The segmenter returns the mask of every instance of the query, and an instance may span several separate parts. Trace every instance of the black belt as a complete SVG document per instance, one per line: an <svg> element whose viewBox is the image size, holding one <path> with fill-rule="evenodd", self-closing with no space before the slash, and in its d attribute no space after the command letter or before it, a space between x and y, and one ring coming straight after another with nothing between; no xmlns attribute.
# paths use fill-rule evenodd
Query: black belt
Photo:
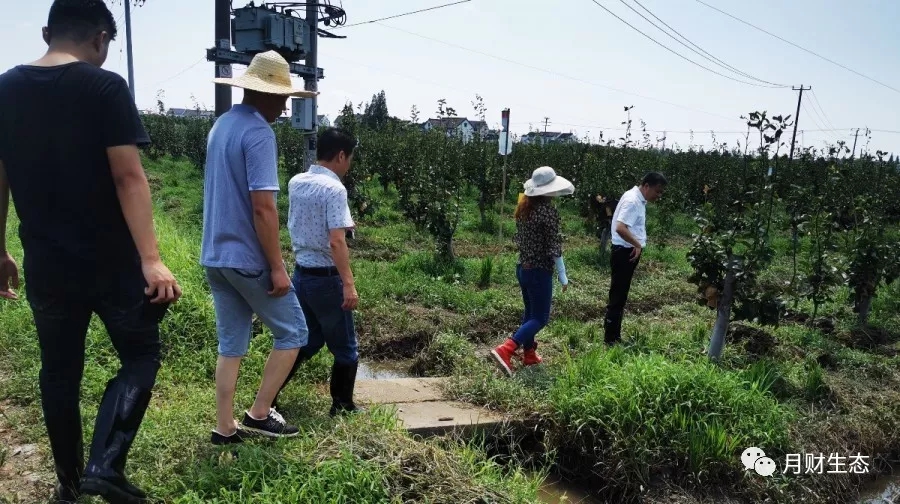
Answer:
<svg viewBox="0 0 900 504"><path fill-rule="evenodd" d="M313 276L327 277L340 275L336 267L303 267L297 264L297 266L301 274Z"/></svg>

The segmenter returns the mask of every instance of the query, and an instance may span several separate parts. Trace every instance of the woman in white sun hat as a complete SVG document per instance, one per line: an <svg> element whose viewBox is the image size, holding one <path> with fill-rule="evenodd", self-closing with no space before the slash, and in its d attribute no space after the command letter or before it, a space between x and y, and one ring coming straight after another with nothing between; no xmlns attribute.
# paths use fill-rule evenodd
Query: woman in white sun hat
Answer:
<svg viewBox="0 0 900 504"><path fill-rule="evenodd" d="M552 167L544 166L534 171L531 179L524 183L525 192L520 197L515 212L517 232L514 238L519 250L519 260L517 266L517 276L522 292L524 304L524 312L521 325L511 337L491 351L492 356L503 371L512 376L512 360L519 348L523 349L522 362L524 366L539 364L542 360L536 351L535 335L546 326L549 320L553 287L553 272L555 267L564 292L569 287L562 255L562 241L560 231L560 217L550 198L574 194L574 186L570 181L556 174Z"/></svg>

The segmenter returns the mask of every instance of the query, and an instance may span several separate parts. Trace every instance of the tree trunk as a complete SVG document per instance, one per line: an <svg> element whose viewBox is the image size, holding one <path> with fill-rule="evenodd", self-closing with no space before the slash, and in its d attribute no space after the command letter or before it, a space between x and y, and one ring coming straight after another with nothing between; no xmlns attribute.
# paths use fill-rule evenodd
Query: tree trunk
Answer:
<svg viewBox="0 0 900 504"><path fill-rule="evenodd" d="M484 193L482 189L481 195L478 202L478 207L480 214L482 229L487 230L486 202L486 198Z"/></svg>
<svg viewBox="0 0 900 504"><path fill-rule="evenodd" d="M860 328L864 328L868 326L868 321L871 309L872 297L868 295L863 295L860 300L858 306L858 324Z"/></svg>
<svg viewBox="0 0 900 504"><path fill-rule="evenodd" d="M793 269L791 283L791 287L794 297L793 307L796 311L799 301L799 297L796 292L797 270L797 257L799 241L797 226L792 227L792 255Z"/></svg>
<svg viewBox="0 0 900 504"><path fill-rule="evenodd" d="M733 268L729 268L725 278L722 297L719 300L717 311L717 318L713 330L708 351L708 355L711 360L718 361L721 357L727 332L730 322L731 309L734 297L735 275Z"/></svg>
<svg viewBox="0 0 900 504"><path fill-rule="evenodd" d="M600 237L600 251L601 257L607 254L607 246L609 242L610 238L610 231L608 228L604 228L601 232Z"/></svg>
<svg viewBox="0 0 900 504"><path fill-rule="evenodd" d="M453 245L453 240L452 236L442 236L437 239L438 252L439 258L449 264L455 263L455 253Z"/></svg>

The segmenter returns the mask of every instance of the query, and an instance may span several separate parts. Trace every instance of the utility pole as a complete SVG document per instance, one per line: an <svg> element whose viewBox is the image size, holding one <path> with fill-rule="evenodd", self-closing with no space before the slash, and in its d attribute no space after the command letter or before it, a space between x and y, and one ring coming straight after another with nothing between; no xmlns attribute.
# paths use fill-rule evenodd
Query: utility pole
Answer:
<svg viewBox="0 0 900 504"><path fill-rule="evenodd" d="M501 153L504 157L502 176L502 187L499 201L500 207L498 222L498 239L502 240L503 220L503 213L504 203L507 193L506 184L508 160L511 149L509 141L510 129L510 110L507 108L501 111L501 124L503 130L501 134L505 134L505 139Z"/></svg>
<svg viewBox="0 0 900 504"><path fill-rule="evenodd" d="M308 54L306 58L306 64L313 69L317 68L318 24L318 6L316 2L309 2L306 6L306 20L309 25L310 33L310 45ZM304 171L307 171L311 165L315 163L317 159L316 146L318 125L317 102L317 96L310 99L312 111L313 129L307 140L307 154L304 166ZM304 86L307 91L318 92L318 86L317 85L318 75L304 77Z"/></svg>
<svg viewBox="0 0 900 504"><path fill-rule="evenodd" d="M549 120L550 120L549 117L545 117L544 120L545 127L544 128L544 133L548 132L547 131Z"/></svg>
<svg viewBox="0 0 900 504"><path fill-rule="evenodd" d="M231 50L231 4L230 0L215 0L215 47L220 49L227 50ZM215 116L218 117L230 110L232 106L232 90L230 86L219 84L215 84ZM215 78L232 78L232 67L230 63L216 63L215 72Z"/></svg>
<svg viewBox="0 0 900 504"><path fill-rule="evenodd" d="M125 11L126 39L127 62L129 87L134 101L135 98L134 70L133 65L132 38L131 11L131 0L123 0Z"/></svg>
<svg viewBox="0 0 900 504"><path fill-rule="evenodd" d="M798 101L796 113L795 118L794 130L792 135L791 148L789 157L789 161L792 161L794 153L794 149L799 120L799 115L801 104L803 90L811 90L811 87L804 88L802 84L799 88L793 87L792 86L792 90L799 91Z"/></svg>
<svg viewBox="0 0 900 504"><path fill-rule="evenodd" d="M856 130L853 147L853 152L850 159L855 158L855 153L857 142L859 130L859 128L856 129Z"/></svg>

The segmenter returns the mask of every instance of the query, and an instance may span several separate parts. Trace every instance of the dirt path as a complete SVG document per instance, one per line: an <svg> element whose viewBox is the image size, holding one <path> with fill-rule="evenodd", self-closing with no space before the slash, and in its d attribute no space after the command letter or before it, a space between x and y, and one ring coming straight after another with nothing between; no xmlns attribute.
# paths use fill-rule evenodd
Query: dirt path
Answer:
<svg viewBox="0 0 900 504"><path fill-rule="evenodd" d="M24 419L24 413L20 407L14 406L7 401L0 401L0 504L32 504L48 502L53 492L52 483L55 479L51 469L52 465L49 461L49 457L44 447L26 443L12 426Z"/></svg>

